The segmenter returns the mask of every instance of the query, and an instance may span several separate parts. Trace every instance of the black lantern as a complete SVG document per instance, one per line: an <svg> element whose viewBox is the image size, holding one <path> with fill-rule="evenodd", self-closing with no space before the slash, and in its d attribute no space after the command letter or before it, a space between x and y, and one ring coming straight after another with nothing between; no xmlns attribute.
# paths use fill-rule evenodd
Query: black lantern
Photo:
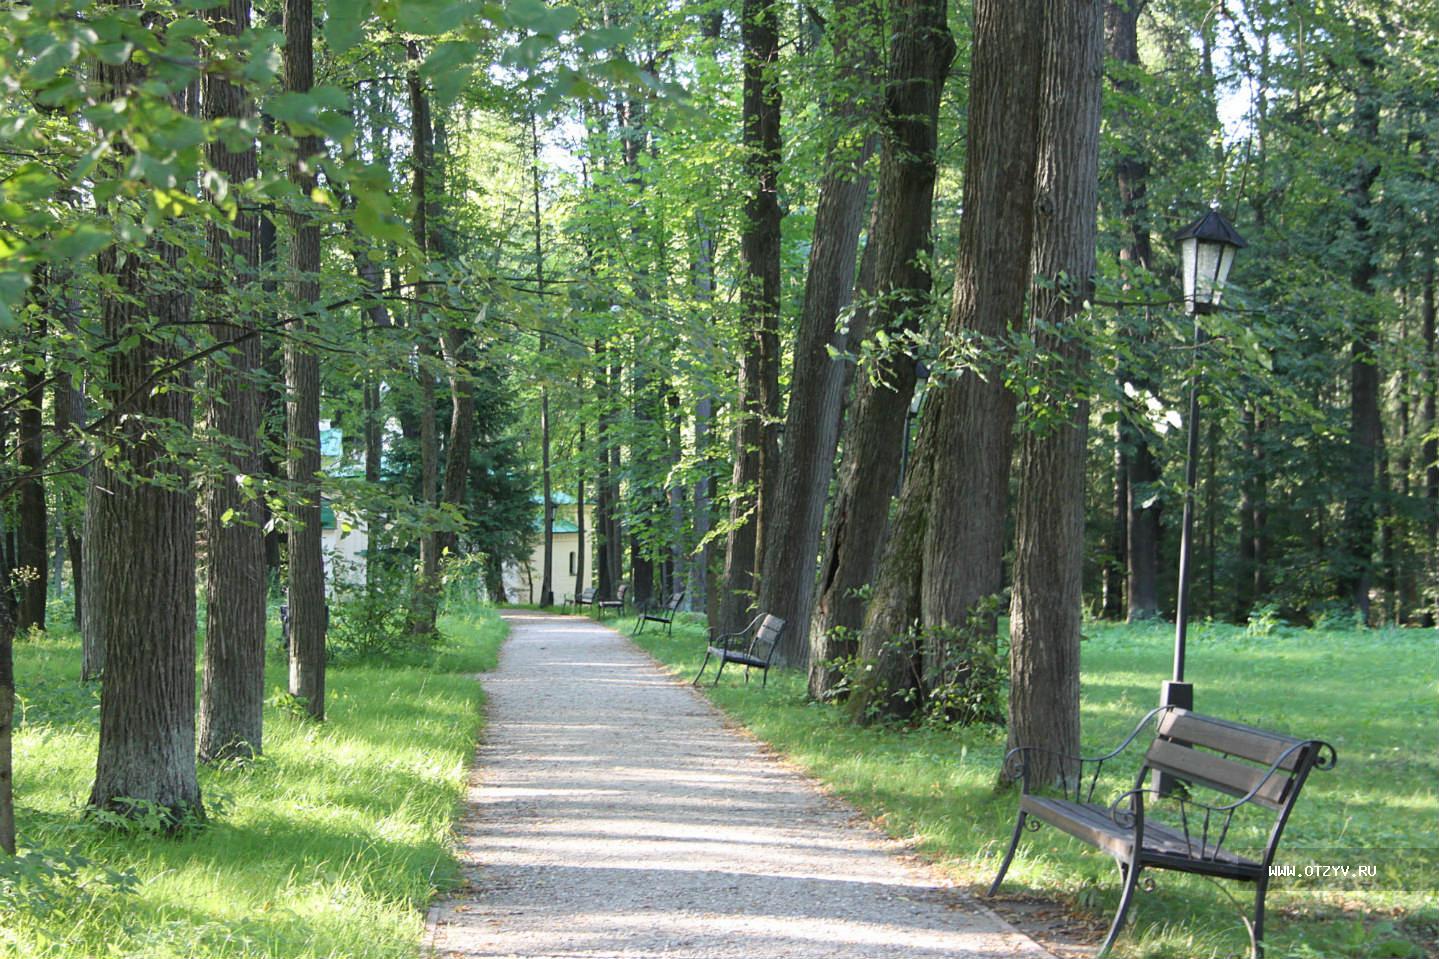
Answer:
<svg viewBox="0 0 1439 959"><path fill-rule="evenodd" d="M1208 213L1179 232L1176 238L1180 245L1183 289L1187 312L1193 314L1207 314L1217 309L1237 250L1248 244L1216 209L1211 209Z"/></svg>

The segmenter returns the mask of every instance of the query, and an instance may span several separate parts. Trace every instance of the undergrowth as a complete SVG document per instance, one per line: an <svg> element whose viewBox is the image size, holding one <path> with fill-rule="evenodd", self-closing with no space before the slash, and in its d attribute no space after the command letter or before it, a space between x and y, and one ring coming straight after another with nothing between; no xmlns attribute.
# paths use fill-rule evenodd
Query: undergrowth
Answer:
<svg viewBox="0 0 1439 959"><path fill-rule="evenodd" d="M22 857L0 863L0 955L31 959L114 957L194 959L384 959L415 956L428 901L457 876L450 838L480 722L481 691L472 674L493 668L505 627L491 612L474 610L441 618L443 644L425 652L332 665L328 672L327 722L315 725L273 695L266 709L263 757L201 770L208 821L169 837L141 816L122 827L82 808L94 771L98 716L95 688L78 682L79 646L75 636L58 630L17 645L16 798ZM267 664L267 688L281 694L287 679L274 625Z"/></svg>

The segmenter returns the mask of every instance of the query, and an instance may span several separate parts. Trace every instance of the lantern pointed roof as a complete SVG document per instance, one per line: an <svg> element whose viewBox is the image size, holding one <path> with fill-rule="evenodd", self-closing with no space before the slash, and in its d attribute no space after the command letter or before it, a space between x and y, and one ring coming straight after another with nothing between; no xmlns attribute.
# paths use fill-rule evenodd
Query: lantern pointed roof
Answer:
<svg viewBox="0 0 1439 959"><path fill-rule="evenodd" d="M1225 243L1240 248L1247 247L1247 242L1217 209L1212 209L1203 216L1178 232L1175 237L1176 240L1183 240L1192 238L1204 241Z"/></svg>

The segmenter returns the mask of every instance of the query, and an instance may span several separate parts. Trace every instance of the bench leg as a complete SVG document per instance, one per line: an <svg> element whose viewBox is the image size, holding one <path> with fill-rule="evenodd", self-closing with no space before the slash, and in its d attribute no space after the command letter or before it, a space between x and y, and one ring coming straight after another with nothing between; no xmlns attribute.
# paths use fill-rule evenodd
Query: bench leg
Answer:
<svg viewBox="0 0 1439 959"><path fill-rule="evenodd" d="M723 671L724 667L728 661L728 660L722 656L712 685L717 686Z"/></svg>
<svg viewBox="0 0 1439 959"><path fill-rule="evenodd" d="M691 684L697 686L709 662L712 654L707 650L705 658L699 671Z"/></svg>
<svg viewBox="0 0 1439 959"><path fill-rule="evenodd" d="M1255 907L1254 921L1251 929L1252 959L1263 959L1263 929L1265 910L1265 899L1267 888L1267 876L1261 876L1256 882Z"/></svg>
<svg viewBox="0 0 1439 959"><path fill-rule="evenodd" d="M638 635L643 629L644 623L647 621L641 616L636 622L635 626L632 629L632 636Z"/></svg>
<svg viewBox="0 0 1439 959"><path fill-rule="evenodd" d="M1127 911L1130 905L1141 869L1135 864L1121 864L1120 868L1124 878L1124 883L1119 903L1108 934L1100 949L1096 954L1096 958L1107 956L1122 928Z"/></svg>
<svg viewBox="0 0 1439 959"><path fill-rule="evenodd" d="M999 868L998 872L987 892L987 896L993 897L997 892L1011 864L1027 820L1027 813L1020 810L1013 832L1011 842Z"/></svg>

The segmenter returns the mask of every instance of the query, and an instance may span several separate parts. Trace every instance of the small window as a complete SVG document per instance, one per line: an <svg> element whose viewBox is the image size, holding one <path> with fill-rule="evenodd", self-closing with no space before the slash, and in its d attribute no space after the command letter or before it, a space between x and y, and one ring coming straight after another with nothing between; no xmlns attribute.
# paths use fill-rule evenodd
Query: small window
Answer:
<svg viewBox="0 0 1439 959"><path fill-rule="evenodd" d="M576 552L571 551L569 554L569 573L573 576L576 572Z"/></svg>

